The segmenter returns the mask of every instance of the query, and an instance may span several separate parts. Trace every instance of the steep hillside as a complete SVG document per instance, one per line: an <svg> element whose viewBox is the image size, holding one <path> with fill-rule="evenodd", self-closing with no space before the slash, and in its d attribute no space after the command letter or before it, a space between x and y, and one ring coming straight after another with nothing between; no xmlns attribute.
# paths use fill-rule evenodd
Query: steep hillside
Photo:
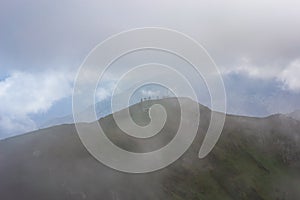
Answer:
<svg viewBox="0 0 300 200"><path fill-rule="evenodd" d="M126 174L111 169L96 161L86 150L81 143L75 129L75 125L61 125L37 131L20 136L0 141L0 199L103 199L107 200L122 199L207 199L293 199L298 200L300 196L299 186L300 182L300 122L281 115L276 115L265 118L255 118L227 115L224 129L219 141L211 153L204 159L198 159L197 155L209 122L211 111L204 106L200 106L201 116L198 134L194 142L187 152L178 160L168 167L153 173L143 174ZM123 133L116 125L111 115L99 120L108 137L116 144L125 149L136 152L147 152L163 146L171 140L176 132L180 118L180 111L177 100L173 98L149 101L151 104L158 103L164 106L168 114L168 118L165 126L160 133L149 139L135 139ZM141 104L136 104L129 108L134 121L138 124L147 124L150 120L147 112L143 111ZM186 106L196 102L188 101Z"/></svg>

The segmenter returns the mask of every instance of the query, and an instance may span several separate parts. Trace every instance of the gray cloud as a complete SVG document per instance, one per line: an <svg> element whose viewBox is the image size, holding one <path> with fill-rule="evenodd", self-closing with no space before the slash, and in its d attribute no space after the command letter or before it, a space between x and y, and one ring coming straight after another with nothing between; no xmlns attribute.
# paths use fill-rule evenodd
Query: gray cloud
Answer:
<svg viewBox="0 0 300 200"><path fill-rule="evenodd" d="M78 66L84 57L92 47L110 35L129 28L148 26L164 26L182 31L195 38L206 47L220 66L233 67L238 64L241 57L245 57L258 66L272 65L274 67L283 67L299 56L300 40L300 19L300 2L291 0L285 1L245 1L241 2L232 0L228 1L169 1L111 1L107 2L70 0L65 0L55 3L51 1L47 2L39 2L28 0L21 3L16 1L3 1L0 8L0 24L5 28L0 31L0 38L1 66L9 70L10 67L17 67L22 69L52 67L58 65L67 64L74 69Z"/></svg>
<svg viewBox="0 0 300 200"><path fill-rule="evenodd" d="M84 58L93 47L111 35L127 29L148 26L158 26L170 28L181 31L191 36L204 45L222 71L225 78L235 74L253 79L260 79L272 83L280 83L280 88L284 91L299 92L300 85L299 81L300 19L300 2L291 0L241 1L232 0L226 1L217 0L207 1L190 0L186 1L172 0L161 1L157 0L149 1L87 1L79 0L41 1L27 0L23 1L11 0L2 0L0 7L0 76L1 84L0 92L5 90L4 84L15 77L15 73L31 74L32 78L30 84L34 84L41 74L46 74L49 70L56 71L58 76L61 72L73 76ZM243 88L235 88L236 92L232 93L233 99L239 99L241 106L241 113L250 112L244 108L250 105L242 100L243 91L249 89L246 84ZM57 96L57 92L47 92L47 97L52 100L48 106L42 108L36 105L38 112L49 110L53 102L64 97L65 95ZM32 120L27 118L32 111L19 113L19 120L32 127ZM228 85L232 84L228 90L232 90L234 84L239 84L243 81L247 84L254 84L243 80L230 80ZM69 86L69 81L57 80L61 89ZM267 90L278 91L276 86L268 85L262 95L266 95ZM6 91L4 95L6 99L12 99L15 94ZM22 102L15 102L15 105L7 105L11 110L20 106ZM100 99L107 94L107 88L97 94ZM15 87L21 88L23 84L19 81L14 81ZM290 100L289 93L284 93L281 99ZM267 105L278 105L269 97ZM273 108L265 106L266 112L274 112ZM50 86L44 85L44 90L52 91ZM127 63L139 63L143 57L139 60ZM262 105L255 99L256 104ZM2 123L4 114L2 110Z"/></svg>

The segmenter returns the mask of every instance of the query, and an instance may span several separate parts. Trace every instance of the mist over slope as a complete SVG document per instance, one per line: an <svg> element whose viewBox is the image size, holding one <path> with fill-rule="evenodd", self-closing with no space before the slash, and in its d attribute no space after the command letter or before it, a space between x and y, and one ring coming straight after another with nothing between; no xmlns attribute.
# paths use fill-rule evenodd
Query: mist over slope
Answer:
<svg viewBox="0 0 300 200"><path fill-rule="evenodd" d="M143 100L147 99L148 100L149 98L156 99L163 97L168 97L173 96L170 90L164 87L157 84L148 84L148 85L138 88L132 96L129 103L130 106L135 104L141 101L141 96ZM111 104L112 102L112 96L110 95L105 98L103 98L94 105L96 106L90 106L83 110L81 112L82 115L86 115L89 111L95 111L97 118L99 119L113 113L112 112ZM73 114L71 113L69 114L61 117L57 117L43 122L44 123L39 123L39 128L47 128L52 126L66 124L70 124L74 123ZM126 94L126 92L121 91L114 95L114 98L119 99L123 99ZM132 90L133 86L132 88L126 89L126 91ZM127 107L122 107L119 109L124 109ZM89 121L81 121L84 122L91 122Z"/></svg>
<svg viewBox="0 0 300 200"><path fill-rule="evenodd" d="M201 118L198 133L192 145L180 159L166 168L153 173L143 174L127 174L113 170L96 161L83 146L80 141L73 124L56 126L0 141L0 199L105 199L109 200L120 199L222 199L300 199L300 193L298 189L300 182L300 122L282 115L275 115L264 118L255 118L227 115L225 125L220 139L211 153L204 159L198 159L198 152L209 124L211 112L208 108L200 105ZM180 117L180 110L178 102L174 97L168 99L148 101L151 105L157 103L165 106L168 116L165 126L156 136L146 139L138 139L128 136L119 129L111 115L100 119L99 122L107 135L112 142L124 149L135 152L146 152L155 150L167 144L174 136L178 128ZM142 104L136 104L128 108L134 121L140 125L146 125L150 120L148 113L144 111ZM196 103L189 100L184 106Z"/></svg>
<svg viewBox="0 0 300 200"><path fill-rule="evenodd" d="M73 114L68 114L68 115L51 119L44 122L38 127L43 128L47 128L53 126L65 124L70 124L74 123L74 121ZM109 98L107 98L95 104L95 108L96 116L99 118L101 118L108 115L112 113L111 108L111 99ZM91 106L85 110L81 112L84 114L90 111L90 110L94 108Z"/></svg>
<svg viewBox="0 0 300 200"><path fill-rule="evenodd" d="M296 110L286 115L287 116L292 118L296 120L299 120L300 122L300 110Z"/></svg>

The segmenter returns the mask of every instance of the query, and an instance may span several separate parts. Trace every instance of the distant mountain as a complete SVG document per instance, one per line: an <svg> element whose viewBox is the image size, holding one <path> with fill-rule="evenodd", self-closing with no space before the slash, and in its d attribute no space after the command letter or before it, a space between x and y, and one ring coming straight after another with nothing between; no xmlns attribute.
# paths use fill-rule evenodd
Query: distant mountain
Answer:
<svg viewBox="0 0 300 200"><path fill-rule="evenodd" d="M300 121L300 110L295 110L295 111L288 114L287 115L287 116Z"/></svg>
<svg viewBox="0 0 300 200"><path fill-rule="evenodd" d="M198 133L192 145L180 159L166 168L153 173L143 174L132 174L122 173L111 169L98 162L89 154L80 141L73 124L56 126L0 141L0 199L18 200L23 199L98 199L113 200L120 199L124 200L141 199L204 199L208 200L247 199L260 200L277 199L300 200L299 186L300 182L300 122L282 115L275 115L264 118L258 118L227 115L225 125L220 139L210 154L205 159L198 159L198 151L209 124L211 112L208 108L200 105L201 118ZM166 109L168 117L164 128L156 136L144 140L134 138L125 134L119 129L111 114L98 121L110 140L121 148L136 152L143 152L152 151L167 144L174 136L177 130L180 117L180 109L175 98L155 100L149 102L163 105ZM134 121L138 124L147 124L150 120L147 112L143 108L141 104L136 104L128 108ZM196 103L189 100L184 106L188 106ZM193 117L192 111L189 117Z"/></svg>

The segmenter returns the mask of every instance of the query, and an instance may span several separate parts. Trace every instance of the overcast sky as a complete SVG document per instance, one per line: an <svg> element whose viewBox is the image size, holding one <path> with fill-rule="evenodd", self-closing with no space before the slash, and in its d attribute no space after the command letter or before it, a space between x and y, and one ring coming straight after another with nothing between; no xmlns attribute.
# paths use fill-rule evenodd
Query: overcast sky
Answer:
<svg viewBox="0 0 300 200"><path fill-rule="evenodd" d="M263 116L279 112L288 112L300 108L300 1L285 0L219 1L190 1L169 0L161 1L157 0L147 1L143 0L131 1L127 0L119 1L83 1L76 0L44 1L26 0L22 1L12 0L1 0L0 6L0 134L19 133L36 129L39 121L61 116L71 112L71 97L73 80L78 68L89 51L99 43L113 34L133 28L154 26L174 29L182 32L194 38L206 48L220 69L225 83L228 100L228 112L242 115ZM104 98L112 84L107 80L107 87L101 88L99 99Z"/></svg>

